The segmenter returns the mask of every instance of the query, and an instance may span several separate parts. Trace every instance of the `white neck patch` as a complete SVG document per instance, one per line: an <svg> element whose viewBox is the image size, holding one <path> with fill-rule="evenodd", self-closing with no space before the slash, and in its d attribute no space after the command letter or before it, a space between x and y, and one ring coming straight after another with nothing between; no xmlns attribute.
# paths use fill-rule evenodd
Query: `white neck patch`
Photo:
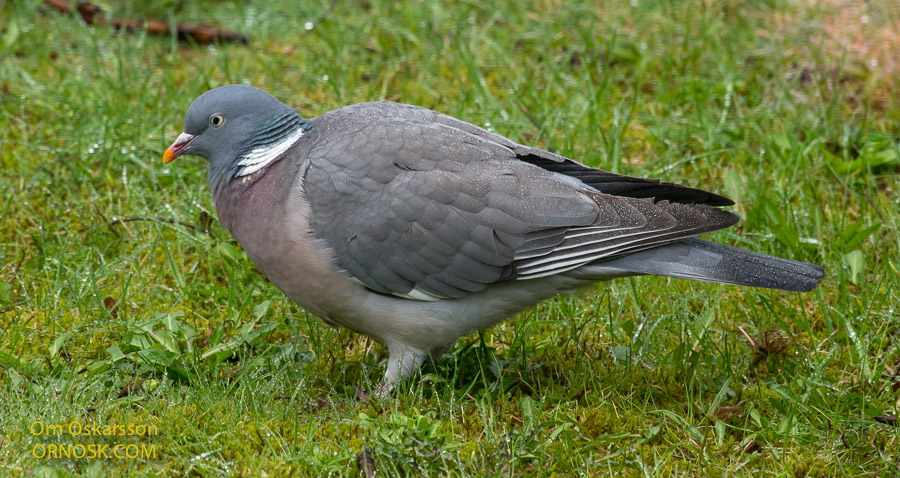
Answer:
<svg viewBox="0 0 900 478"><path fill-rule="evenodd" d="M286 136L280 141L274 144L269 145L253 149L246 155L242 158L238 164L243 167L238 171L237 176L246 176L252 174L261 169L281 155L297 141L302 136L304 131L302 127L298 127L295 131Z"/></svg>

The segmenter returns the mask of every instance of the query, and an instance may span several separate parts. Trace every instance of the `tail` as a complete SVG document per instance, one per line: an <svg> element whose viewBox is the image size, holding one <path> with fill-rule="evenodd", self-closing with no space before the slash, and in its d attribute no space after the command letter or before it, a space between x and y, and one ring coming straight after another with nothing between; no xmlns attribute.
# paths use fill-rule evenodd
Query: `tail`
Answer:
<svg viewBox="0 0 900 478"><path fill-rule="evenodd" d="M608 274L613 270L620 270L626 273L665 276L692 280L802 292L806 292L815 288L824 276L824 269L818 265L779 258L695 238L691 238L627 255L619 258L586 266L580 272L590 274L591 268L596 267L599 273Z"/></svg>

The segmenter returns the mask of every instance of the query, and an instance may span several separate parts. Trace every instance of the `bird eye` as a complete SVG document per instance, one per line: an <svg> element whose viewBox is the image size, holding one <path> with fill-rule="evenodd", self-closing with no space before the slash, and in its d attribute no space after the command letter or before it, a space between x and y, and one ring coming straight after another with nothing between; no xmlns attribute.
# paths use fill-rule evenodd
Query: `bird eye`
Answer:
<svg viewBox="0 0 900 478"><path fill-rule="evenodd" d="M225 120L223 116L220 114L214 114L209 117L209 124L212 126L217 128L223 124Z"/></svg>

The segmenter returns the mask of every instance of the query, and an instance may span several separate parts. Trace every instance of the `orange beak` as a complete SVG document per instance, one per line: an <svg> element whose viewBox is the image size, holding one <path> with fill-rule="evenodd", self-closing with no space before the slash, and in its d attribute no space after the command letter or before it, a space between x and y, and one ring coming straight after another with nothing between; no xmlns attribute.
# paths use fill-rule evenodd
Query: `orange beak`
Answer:
<svg viewBox="0 0 900 478"><path fill-rule="evenodd" d="M163 164L167 164L169 163L179 156L185 153L185 150L189 144L196 136L185 133L181 133L175 141L165 152L163 156Z"/></svg>

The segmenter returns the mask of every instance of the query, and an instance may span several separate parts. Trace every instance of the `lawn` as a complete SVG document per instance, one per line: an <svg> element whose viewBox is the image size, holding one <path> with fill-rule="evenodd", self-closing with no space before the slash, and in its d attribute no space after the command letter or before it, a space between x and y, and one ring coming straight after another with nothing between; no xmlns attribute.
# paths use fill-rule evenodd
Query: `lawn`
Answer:
<svg viewBox="0 0 900 478"><path fill-rule="evenodd" d="M900 16L892 0L742 0L710 1L640 0L583 4L555 0L435 2L350 1L264 2L210 1L103 2L108 16L213 24L248 35L249 43L196 44L139 30L125 34L50 9L38 0L0 2L0 220L0 476L803 476L900 476L900 199ZM358 393L373 390L385 367L386 349L349 331L332 329L288 300L260 274L215 218L203 160L188 156L163 167L161 154L181 131L186 108L203 91L230 82L262 87L309 118L351 103L385 99L428 107L606 170L713 190L735 199L742 222L709 238L759 252L822 264L827 276L815 291L801 294L647 277L617 280L544 303L490 331L462 338L443 359L385 399L358 400Z"/></svg>

